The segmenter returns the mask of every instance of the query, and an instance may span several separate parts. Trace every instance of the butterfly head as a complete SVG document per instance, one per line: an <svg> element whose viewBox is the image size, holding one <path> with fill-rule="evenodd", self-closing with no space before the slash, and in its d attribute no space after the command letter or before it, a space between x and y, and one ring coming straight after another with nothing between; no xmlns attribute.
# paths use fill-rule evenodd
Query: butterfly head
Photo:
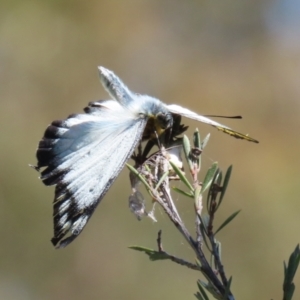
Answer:
<svg viewBox="0 0 300 300"><path fill-rule="evenodd" d="M163 111L159 111L154 117L155 121L155 128L158 133L162 132L167 129L172 127L173 125L173 119L172 115L169 111L165 110L166 111L162 110Z"/></svg>

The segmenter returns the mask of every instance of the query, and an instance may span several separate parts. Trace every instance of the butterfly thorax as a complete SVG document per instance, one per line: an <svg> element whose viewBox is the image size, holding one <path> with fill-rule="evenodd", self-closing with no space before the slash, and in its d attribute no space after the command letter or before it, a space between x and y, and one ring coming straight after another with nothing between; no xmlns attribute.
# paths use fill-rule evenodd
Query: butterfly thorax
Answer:
<svg viewBox="0 0 300 300"><path fill-rule="evenodd" d="M171 112L167 108L160 100L144 95L136 95L136 97L132 103L130 109L135 111L139 116L144 117L148 119L143 135L143 139L148 139L152 137L156 134L159 136L168 128L172 127L173 123L173 118Z"/></svg>

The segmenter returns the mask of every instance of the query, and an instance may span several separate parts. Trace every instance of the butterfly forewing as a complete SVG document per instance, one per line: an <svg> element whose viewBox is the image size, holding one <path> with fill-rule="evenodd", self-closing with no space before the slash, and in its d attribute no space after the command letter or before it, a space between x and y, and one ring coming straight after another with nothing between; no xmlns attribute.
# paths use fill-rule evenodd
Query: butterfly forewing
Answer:
<svg viewBox="0 0 300 300"><path fill-rule="evenodd" d="M111 71L107 69L102 67L98 67L99 74L100 80L102 84L108 93L116 100L120 103L125 106L128 106L131 102L132 104L132 99L134 96L133 94L121 80Z"/></svg>
<svg viewBox="0 0 300 300"><path fill-rule="evenodd" d="M167 108L174 114L183 116L204 123L208 124L218 129L219 130L232 136L239 139L242 139L253 142L258 143L258 141L254 139L247 135L238 132L226 126L221 124L201 115L199 115L194 112L190 110L177 105L167 105Z"/></svg>
<svg viewBox="0 0 300 300"><path fill-rule="evenodd" d="M97 113L96 107L91 108L91 114L85 114L75 115L63 121L53 122L46 131L37 151L38 168L47 167L42 173L41 178L46 185L56 184L54 204L54 233L53 244L63 247L70 243L83 229L98 203L104 196L124 166L125 162L132 154L143 133L147 118L136 118L128 111L120 106L110 109L112 105L108 104L108 108L104 106L99 107L99 112Z"/></svg>

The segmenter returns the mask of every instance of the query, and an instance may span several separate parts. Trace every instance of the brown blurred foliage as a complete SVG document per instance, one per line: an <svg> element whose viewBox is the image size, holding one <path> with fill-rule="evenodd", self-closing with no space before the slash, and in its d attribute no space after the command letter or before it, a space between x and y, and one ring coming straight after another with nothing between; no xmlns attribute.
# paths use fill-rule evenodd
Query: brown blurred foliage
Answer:
<svg viewBox="0 0 300 300"><path fill-rule="evenodd" d="M0 299L193 299L199 274L168 262L150 263L144 256L127 249L129 245L137 244L154 247L157 230L163 229L165 248L171 253L193 260L192 253L185 242L171 226L163 213L158 212L159 222L154 224L149 220L138 222L128 209L127 196L130 192L128 172L124 171L104 199L81 236L67 248L56 252L49 241L52 236L52 202L54 189L44 187L38 179L38 174L27 166L35 163L35 148L49 122L75 112L81 112L87 102L108 97L97 80L97 66L102 65L117 73L133 91L149 94L169 103L181 104L203 114L243 115L243 121L230 120L220 121L239 131L249 134L262 142L257 145L233 139L206 126L185 120L192 130L198 126L203 137L210 131L212 135L205 152L204 166L208 167L216 159L223 170L233 163L233 175L219 222L235 210L243 209L238 218L221 233L223 260L228 274L233 276L232 290L238 299L280 299L283 276L283 263L299 241L300 205L299 179L300 47L299 21L294 12L300 10L295 1L200 1L180 1L137 0L121 1L66 1L17 1L2 0L0 4L0 234ZM178 196L178 204L183 217L193 226L192 204ZM295 299L299 298L300 282L298 273Z"/></svg>

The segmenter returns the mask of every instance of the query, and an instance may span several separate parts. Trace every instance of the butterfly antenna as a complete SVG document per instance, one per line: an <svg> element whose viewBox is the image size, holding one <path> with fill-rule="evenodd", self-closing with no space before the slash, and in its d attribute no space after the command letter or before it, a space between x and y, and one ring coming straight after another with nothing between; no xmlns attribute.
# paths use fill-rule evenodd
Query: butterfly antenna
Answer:
<svg viewBox="0 0 300 300"><path fill-rule="evenodd" d="M213 115L203 115L206 117L210 117L223 118L238 119L242 119L242 116L237 115L239 116L227 116Z"/></svg>

